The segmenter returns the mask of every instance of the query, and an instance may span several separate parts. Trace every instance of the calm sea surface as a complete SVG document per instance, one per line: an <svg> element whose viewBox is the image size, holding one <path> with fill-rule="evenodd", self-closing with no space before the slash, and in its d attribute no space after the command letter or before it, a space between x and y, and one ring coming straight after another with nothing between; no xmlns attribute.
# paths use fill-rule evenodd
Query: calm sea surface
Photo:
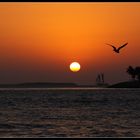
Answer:
<svg viewBox="0 0 140 140"><path fill-rule="evenodd" d="M51 137L140 137L140 89L117 89L95 88L59 88L51 89L0 89L0 137Z"/></svg>

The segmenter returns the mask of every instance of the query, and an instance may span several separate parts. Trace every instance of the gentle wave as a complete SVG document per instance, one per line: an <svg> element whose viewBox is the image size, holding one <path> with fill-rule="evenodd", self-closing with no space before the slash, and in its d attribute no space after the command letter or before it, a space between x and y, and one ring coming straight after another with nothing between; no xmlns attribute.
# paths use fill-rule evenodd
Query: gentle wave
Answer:
<svg viewBox="0 0 140 140"><path fill-rule="evenodd" d="M34 138L41 137L104 137L140 137L140 89L132 89L92 88L45 88L37 88L25 88L15 88L9 89L3 88L5 89L0 89L0 137L36 137Z"/></svg>

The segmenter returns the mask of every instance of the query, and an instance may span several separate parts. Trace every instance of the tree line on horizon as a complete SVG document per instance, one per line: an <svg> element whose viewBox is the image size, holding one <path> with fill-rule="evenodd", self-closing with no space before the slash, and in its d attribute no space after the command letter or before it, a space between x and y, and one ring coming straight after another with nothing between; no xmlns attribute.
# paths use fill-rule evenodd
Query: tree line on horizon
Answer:
<svg viewBox="0 0 140 140"><path fill-rule="evenodd" d="M129 66L126 71L131 77L133 80L139 80L140 82L140 67L138 66L134 68L131 66Z"/></svg>

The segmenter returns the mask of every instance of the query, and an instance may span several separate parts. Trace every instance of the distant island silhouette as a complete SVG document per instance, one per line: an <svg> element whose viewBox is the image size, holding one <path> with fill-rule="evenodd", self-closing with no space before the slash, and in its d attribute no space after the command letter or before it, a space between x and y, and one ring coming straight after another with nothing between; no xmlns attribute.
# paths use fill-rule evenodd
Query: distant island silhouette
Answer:
<svg viewBox="0 0 140 140"><path fill-rule="evenodd" d="M31 82L29 83L12 84L0 84L0 88L48 88L55 87L53 88L58 87L77 87L78 85L74 83L57 83L53 82L55 83L51 82Z"/></svg>
<svg viewBox="0 0 140 140"><path fill-rule="evenodd" d="M67 88L72 87L70 88L75 87L97 87L94 85L79 85L75 83L63 83L49 82L29 82L31 83L27 83L13 84L0 84L0 88L64 88L62 87L66 88L69 87Z"/></svg>

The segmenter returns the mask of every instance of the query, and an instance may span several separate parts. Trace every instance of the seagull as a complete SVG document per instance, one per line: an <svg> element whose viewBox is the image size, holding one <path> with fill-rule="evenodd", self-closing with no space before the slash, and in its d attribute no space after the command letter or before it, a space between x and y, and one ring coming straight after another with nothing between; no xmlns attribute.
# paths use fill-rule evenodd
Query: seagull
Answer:
<svg viewBox="0 0 140 140"><path fill-rule="evenodd" d="M119 53L120 49L127 45L129 43L125 43L125 44L121 46L118 48L115 47L115 46L108 44L106 45L109 45L113 47L113 51L116 51L114 52Z"/></svg>

